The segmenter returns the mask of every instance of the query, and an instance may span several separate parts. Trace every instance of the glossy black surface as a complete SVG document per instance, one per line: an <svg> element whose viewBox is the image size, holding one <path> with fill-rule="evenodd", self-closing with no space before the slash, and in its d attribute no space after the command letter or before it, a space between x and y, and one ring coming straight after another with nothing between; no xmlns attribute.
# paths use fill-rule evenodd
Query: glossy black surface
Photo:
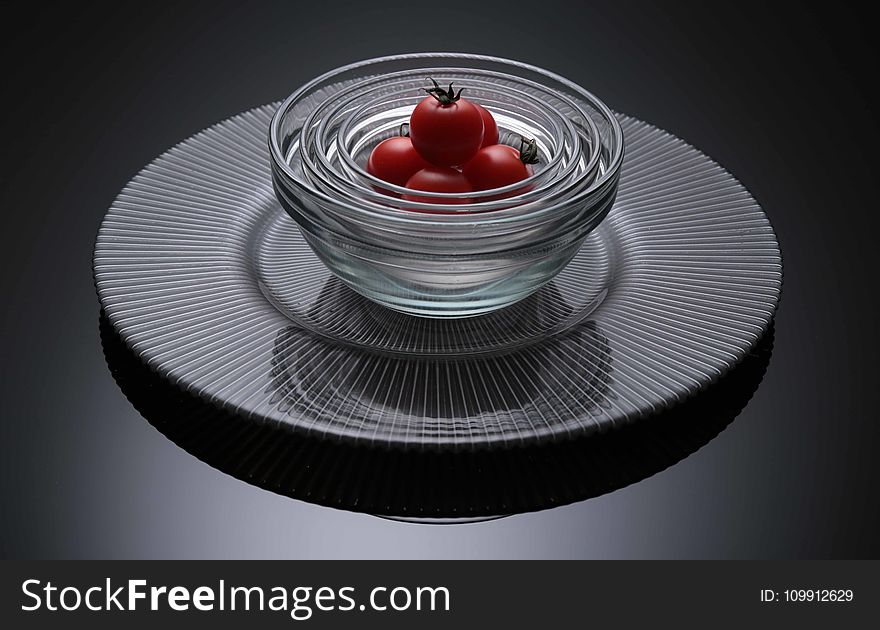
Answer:
<svg viewBox="0 0 880 630"><path fill-rule="evenodd" d="M370 448L297 434L271 423L255 423L232 413L227 413L174 386L141 363L102 314L100 321L101 339L109 369L125 396L152 425L182 448L217 469L256 486L308 502L346 510L408 519L481 519L551 508L609 493L662 471L707 444L737 416L757 389L772 354L773 326L739 365L714 385L668 412L607 433L537 446L463 449L455 452ZM602 336L591 321L574 333L575 339L548 344L547 353L559 352L560 343L578 346L602 344ZM580 391L591 400L601 400L607 382L586 378ZM365 382L359 393L363 400L383 396L381 382ZM430 371L424 383L444 389L443 372ZM300 328L292 327L281 332L278 337L304 334ZM315 378L330 379L323 372Z"/></svg>
<svg viewBox="0 0 880 630"><path fill-rule="evenodd" d="M522 46L523 11L534 11L534 4L488 3L478 12L463 4L423 17L412 3L317 8L257 3L204 12L204 7L64 7L8 17L3 59L7 61L2 129L3 284L0 489L3 497L0 542L3 557L879 557L876 447L880 440L876 409L876 233L877 111L869 96L875 55L871 20L845 5L826 11L803 6L677 4L675 8L598 3L582 8L542 3L542 20L527 20L535 45ZM314 74L354 59L401 50L462 49L521 58L585 83L611 106L670 130L712 156L738 176L768 212L785 254L786 275L771 361L760 387L737 419L696 453L662 472L619 490L560 508L471 525L437 527L400 523L283 498L221 473L179 448L148 424L125 398L107 368L100 344L89 260L98 222L118 191L149 159L210 123L282 96Z"/></svg>

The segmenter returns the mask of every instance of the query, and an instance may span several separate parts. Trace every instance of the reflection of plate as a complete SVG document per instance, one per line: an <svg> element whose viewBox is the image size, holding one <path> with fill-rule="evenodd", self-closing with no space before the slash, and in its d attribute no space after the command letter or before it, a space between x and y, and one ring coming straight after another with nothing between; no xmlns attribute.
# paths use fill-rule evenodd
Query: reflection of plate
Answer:
<svg viewBox="0 0 880 630"><path fill-rule="evenodd" d="M319 435L387 445L452 447L533 442L592 432L659 410L705 387L743 358L767 327L780 295L781 269L779 249L767 218L742 186L714 162L677 138L632 118L620 117L628 145L616 206L569 266L534 298L490 316L439 324L391 313L338 288L273 198L264 135L273 109L270 105L235 117L187 140L144 169L117 198L101 226L95 253L95 281L105 312L126 343L158 373L196 394L253 419ZM422 406L395 413L410 371L428 364L451 372L424 374L411 382L435 388ZM301 367L307 359L289 354L302 342L320 347L313 337L322 340L324 358L314 365L331 373L306 376ZM381 388L382 413L367 414L377 403L354 395ZM468 373L472 360L505 368ZM585 369L570 370L569 354L577 357ZM345 386L350 390L344 406L336 406ZM485 384L495 377L510 379L506 385ZM314 388L334 386L333 397ZM577 342L578 329L593 331ZM547 369L557 359L562 373Z"/></svg>
<svg viewBox="0 0 880 630"><path fill-rule="evenodd" d="M760 383L772 351L772 326L741 364L703 392L649 420L603 434L539 445L500 449L468 449L437 451L373 448L312 438L273 424L256 423L213 406L172 386L141 363L137 355L127 348L105 318L101 319L101 336L109 368L123 392L148 421L175 443L219 470L276 493L331 507L425 522L459 522L554 507L601 495L641 480L672 465L708 443L737 416ZM605 385L595 381L590 387L598 393ZM379 392L367 389L363 395L375 398Z"/></svg>

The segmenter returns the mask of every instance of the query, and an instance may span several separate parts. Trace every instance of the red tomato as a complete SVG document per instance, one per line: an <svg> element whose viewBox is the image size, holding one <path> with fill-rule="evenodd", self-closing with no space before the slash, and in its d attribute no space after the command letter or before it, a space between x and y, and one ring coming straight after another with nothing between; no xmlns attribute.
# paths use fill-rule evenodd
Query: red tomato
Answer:
<svg viewBox="0 0 880 630"><path fill-rule="evenodd" d="M444 167L430 166L415 173L406 183L407 188L428 192L453 193L464 193L473 191L472 185L462 173L452 168ZM468 198L444 198L407 194L402 197L406 200L427 203L461 204L471 202Z"/></svg>
<svg viewBox="0 0 880 630"><path fill-rule="evenodd" d="M532 175L532 167L523 160L531 162L536 160L534 144L523 143L524 148L522 152L510 146L497 144L482 148L464 167L462 171L475 189L480 191L503 187L524 180ZM503 195L508 196L525 192L525 188Z"/></svg>
<svg viewBox="0 0 880 630"><path fill-rule="evenodd" d="M377 145L370 154L367 164L367 171L372 175L384 181L403 187L413 174L429 165L415 150L409 137L400 136L386 139Z"/></svg>
<svg viewBox="0 0 880 630"><path fill-rule="evenodd" d="M484 128L483 140L481 146L484 147L497 144L499 140L499 133L496 121L490 112L480 105L475 103L475 107L479 110L483 120Z"/></svg>
<svg viewBox="0 0 880 630"><path fill-rule="evenodd" d="M425 159L434 165L450 167L464 164L480 149L483 138L483 118L478 108L472 102L460 98L461 90L455 95L451 83L448 90L444 90L435 83L435 87L427 92L431 95L421 101L413 111L410 121L410 137L417 152Z"/></svg>

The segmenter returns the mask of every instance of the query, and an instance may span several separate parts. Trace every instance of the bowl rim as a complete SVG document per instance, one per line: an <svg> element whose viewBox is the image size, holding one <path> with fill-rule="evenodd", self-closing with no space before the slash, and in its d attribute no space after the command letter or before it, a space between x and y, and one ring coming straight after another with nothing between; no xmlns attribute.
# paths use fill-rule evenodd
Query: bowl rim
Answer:
<svg viewBox="0 0 880 630"><path fill-rule="evenodd" d="M537 171L526 179L501 187L464 193L431 193L430 197L454 199L464 197L474 199L474 203L490 201L497 195L512 192L542 180L543 171ZM347 168L355 172L359 179L368 181L371 185L384 188L400 195L412 193L410 189L380 180L356 163L350 154L336 149ZM555 165L561 161L563 156L561 151L555 151L550 159L543 160L547 166ZM600 151L593 149L585 171L589 171L599 159ZM340 133L347 129L353 122L355 114L351 113L340 125ZM574 126L569 119L562 117L567 127L574 133ZM379 99L373 99L364 108L374 108ZM573 162L564 172L574 170ZM595 124L591 118L588 122L595 130ZM437 204L428 204L435 207ZM326 124L323 120L321 125ZM336 143L340 144L341 140Z"/></svg>
<svg viewBox="0 0 880 630"><path fill-rule="evenodd" d="M523 205L484 211L474 211L464 207L442 204L417 204L426 208L433 207L446 212L415 212L410 209L387 207L360 207L329 195L299 179L285 158L280 143L282 121L293 103L316 86L341 74L380 63L423 59L440 60L467 59L505 65L526 70L560 83L581 97L602 114L611 128L611 134L617 141L604 170L598 174L590 185L572 198L565 200L566 204L589 198L619 175L625 152L624 135L619 121L611 109L600 99L578 84L546 69L519 61L489 55L455 52L417 52L374 57L339 66L312 79L299 87L280 103L272 117L268 132L268 142L272 168L276 171L275 180L294 185L316 199L334 206L344 207L359 214L404 225L409 224L427 225L432 224L484 225L496 223L514 223L543 215L550 210L558 211L558 207L531 208L524 212L516 213Z"/></svg>
<svg viewBox="0 0 880 630"><path fill-rule="evenodd" d="M495 212L509 205L510 198L494 199L500 193L512 191L545 179L543 170L522 181L489 190L466 193L431 193L432 198L457 198L465 196L474 200L464 210L444 205L439 207L437 203L408 201L404 210L408 212L435 212L451 213L458 210L458 214L482 212ZM566 180L566 186L558 188L553 181L553 189L542 186L517 197L522 201L517 206L540 203L540 195L570 190L579 192L587 187L580 181L585 178L596 179L600 158L600 150L591 147L584 175L576 180ZM373 186L380 186L398 194L412 193L410 189L378 180L357 165L349 154L345 153L341 156L346 168L352 168L358 178L365 177L370 180ZM362 199L365 207L374 208L380 195L364 187ZM341 191L337 203L353 203L359 200L354 197L355 185L348 191ZM353 85L338 94L348 94L348 99L331 110L331 115L352 100L349 94L362 88L358 85ZM341 178L318 175L329 186L334 187ZM563 126L572 134L576 133L573 122L563 116ZM302 155L303 169L311 172L316 169L316 164L307 164L308 156ZM593 120L588 118L587 123L592 130L594 137L598 137L598 130ZM307 129L314 120L315 111L304 120L303 127ZM561 162L562 155L558 150L547 164ZM574 172L575 160L561 171L565 175ZM340 130L350 123L354 114L350 114L342 124ZM317 126L316 135L320 135L320 129L327 123L323 119ZM564 99L572 108L577 106L567 95ZM368 107L375 107L378 99L369 102ZM326 158L320 155L318 161L326 165ZM390 77L403 73L391 73ZM539 88L537 83L528 81Z"/></svg>

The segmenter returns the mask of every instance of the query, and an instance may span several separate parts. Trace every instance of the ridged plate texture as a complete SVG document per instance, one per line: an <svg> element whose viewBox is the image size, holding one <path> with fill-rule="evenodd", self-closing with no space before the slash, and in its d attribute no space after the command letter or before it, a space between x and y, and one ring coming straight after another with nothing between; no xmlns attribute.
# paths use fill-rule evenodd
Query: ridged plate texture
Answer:
<svg viewBox="0 0 880 630"><path fill-rule="evenodd" d="M254 420L359 444L450 448L526 444L601 431L663 409L703 389L742 359L766 330L779 300L782 272L779 247L767 217L740 183L704 154L666 132L621 114L627 150L616 205L568 267L535 295L511 307L482 317L449 320L415 318L384 309L350 290L329 273L304 242L294 222L276 203L270 179L265 135L275 106L269 105L233 117L190 138L156 159L132 180L113 203L99 231L94 258L95 285L108 318L126 344L156 372L182 388Z"/></svg>

